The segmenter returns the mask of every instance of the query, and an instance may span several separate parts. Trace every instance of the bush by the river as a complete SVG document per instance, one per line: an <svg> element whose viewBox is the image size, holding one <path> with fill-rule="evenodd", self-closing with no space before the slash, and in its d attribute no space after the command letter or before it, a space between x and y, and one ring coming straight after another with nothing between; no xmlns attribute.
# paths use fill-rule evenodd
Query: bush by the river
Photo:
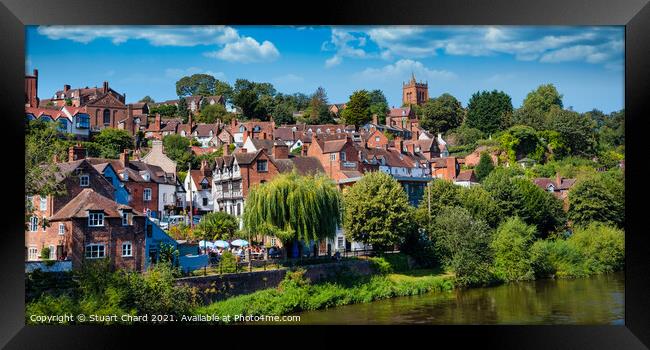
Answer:
<svg viewBox="0 0 650 350"><path fill-rule="evenodd" d="M26 303L26 321L31 324L30 315L92 314L101 315L142 315L152 313L160 314L179 315L187 313L196 306L194 293L189 288L175 286L174 281L177 272L169 264L156 264L143 273L122 270L114 272L110 271L106 260L86 262L75 278L77 285L69 291L64 293L44 293L36 299Z"/></svg>
<svg viewBox="0 0 650 350"><path fill-rule="evenodd" d="M595 274L617 271L624 267L624 232L620 229L600 223L591 223L588 227L576 228L573 233L568 239L542 240L535 242L531 249L531 262L536 276L541 277L553 276L570 278L577 277L583 277Z"/></svg>
<svg viewBox="0 0 650 350"><path fill-rule="evenodd" d="M331 282L316 284L311 284L309 280L304 277L304 269L288 273L278 288L268 289L246 295L238 296L195 309L195 314L218 315L249 315L253 316L264 315L283 315L301 311L321 309L357 303L365 303L377 300L400 296L416 295L434 291L448 291L453 289L452 277L446 276L433 276L395 281L388 276L382 275L354 278L358 282L348 283Z"/></svg>
<svg viewBox="0 0 650 350"><path fill-rule="evenodd" d="M534 279L535 275L531 265L530 250L535 238L535 227L527 224L517 217L512 217L498 227L490 247L494 250L494 272L496 277L506 282L529 280Z"/></svg>

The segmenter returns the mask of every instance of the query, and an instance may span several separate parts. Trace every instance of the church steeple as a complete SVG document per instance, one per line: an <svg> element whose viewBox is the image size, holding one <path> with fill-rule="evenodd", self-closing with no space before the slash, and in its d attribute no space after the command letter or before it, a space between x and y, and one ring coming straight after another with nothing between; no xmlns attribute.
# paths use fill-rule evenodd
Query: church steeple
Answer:
<svg viewBox="0 0 650 350"><path fill-rule="evenodd" d="M403 105L422 105L429 99L428 92L428 85L426 82L422 83L423 82L417 83L413 70L412 72L411 79L407 84L403 84Z"/></svg>
<svg viewBox="0 0 650 350"><path fill-rule="evenodd" d="M415 78L413 70L412 73L411 83L414 84L416 83L416 79Z"/></svg>

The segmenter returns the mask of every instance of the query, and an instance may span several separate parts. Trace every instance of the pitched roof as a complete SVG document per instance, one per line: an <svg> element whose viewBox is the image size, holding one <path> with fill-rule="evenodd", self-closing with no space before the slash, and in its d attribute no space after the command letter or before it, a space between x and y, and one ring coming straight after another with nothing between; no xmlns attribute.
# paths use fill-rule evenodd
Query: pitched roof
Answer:
<svg viewBox="0 0 650 350"><path fill-rule="evenodd" d="M41 108L29 107L25 107L25 113L33 115L36 118L40 118L43 116L49 116L54 120L56 120L62 117L68 119L66 115L60 110L54 109Z"/></svg>
<svg viewBox="0 0 650 350"><path fill-rule="evenodd" d="M210 147L204 148L200 146L191 146L191 151L196 155L201 155L214 152L218 149L214 147Z"/></svg>
<svg viewBox="0 0 650 350"><path fill-rule="evenodd" d="M314 157L291 156L287 159L273 159L275 164L278 168L279 172L283 173L292 171L294 169L301 175L312 175L320 172L325 173L324 169L318 158Z"/></svg>
<svg viewBox="0 0 650 350"><path fill-rule="evenodd" d="M395 117L410 116L411 114L411 108L409 107L403 107L399 108L394 108L390 109L389 113L389 117Z"/></svg>
<svg viewBox="0 0 650 350"><path fill-rule="evenodd" d="M117 218L121 217L120 210L132 210L135 216L144 216L128 206L120 204L106 197L99 194L92 189L88 188L84 189L48 220L53 221L60 221L75 218L88 218L88 211L104 211L105 217L112 218Z"/></svg>
<svg viewBox="0 0 650 350"><path fill-rule="evenodd" d="M190 173L191 178L195 185L195 186L199 187L197 186L205 179L207 179L208 186L207 187L208 189L211 188L212 180L211 182L212 177L211 177L210 173L204 173L203 171L199 170L191 170Z"/></svg>
<svg viewBox="0 0 650 350"><path fill-rule="evenodd" d="M205 124L201 123L203 124L197 124L194 129L193 133L196 133L196 136L201 137L207 137L214 136L218 135L219 126L217 123L209 124ZM210 135L210 131L212 131L212 135Z"/></svg>
<svg viewBox="0 0 650 350"><path fill-rule="evenodd" d="M457 176L455 180L457 181L476 182L476 179L475 174L473 170L462 170Z"/></svg>
<svg viewBox="0 0 650 350"><path fill-rule="evenodd" d="M263 139L251 139L251 141L257 150L259 150L263 149L267 151L267 153L271 152L273 148L274 142L273 140Z"/></svg>

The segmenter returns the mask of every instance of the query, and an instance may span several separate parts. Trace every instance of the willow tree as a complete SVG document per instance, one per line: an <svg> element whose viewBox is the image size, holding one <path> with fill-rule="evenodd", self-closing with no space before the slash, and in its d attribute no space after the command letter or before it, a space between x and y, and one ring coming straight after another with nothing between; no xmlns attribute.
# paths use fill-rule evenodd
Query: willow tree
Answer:
<svg viewBox="0 0 650 350"><path fill-rule="evenodd" d="M244 227L252 233L273 235L280 239L285 247L291 246L297 247L298 242L308 242L333 237L340 222L340 195L334 183L324 175L300 176L295 172L279 175L271 181L252 188L248 196L243 216Z"/></svg>

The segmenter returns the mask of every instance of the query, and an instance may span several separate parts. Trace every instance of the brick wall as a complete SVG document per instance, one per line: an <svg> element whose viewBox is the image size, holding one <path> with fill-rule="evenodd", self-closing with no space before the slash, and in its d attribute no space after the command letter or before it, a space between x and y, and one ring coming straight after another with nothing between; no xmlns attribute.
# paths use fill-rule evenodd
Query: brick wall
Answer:
<svg viewBox="0 0 650 350"><path fill-rule="evenodd" d="M245 199L247 197L249 190L251 186L259 184L263 181L267 182L272 180L272 179L279 174L277 167L272 163L266 153L262 152L251 164L241 165L240 166L242 181L242 193ZM257 172L257 161L261 160L266 160L267 164L268 172Z"/></svg>
<svg viewBox="0 0 650 350"><path fill-rule="evenodd" d="M208 303L225 299L233 296L252 293L256 291L277 287L284 278L288 270L284 269L245 273L192 277L178 279L176 283L179 285L184 285L197 288L204 302ZM368 261L345 261L347 262L330 263L308 266L304 267L306 271L305 276L313 282L317 282L330 278L347 269L352 270L363 275L368 275L373 273L372 269Z"/></svg>
<svg viewBox="0 0 650 350"><path fill-rule="evenodd" d="M155 213L163 208L158 208L158 184L154 182L145 182L147 183L129 181L125 183L130 193L130 198L129 205L135 210L142 213L146 213L147 208ZM151 200L148 201L144 201L144 188L151 188Z"/></svg>

